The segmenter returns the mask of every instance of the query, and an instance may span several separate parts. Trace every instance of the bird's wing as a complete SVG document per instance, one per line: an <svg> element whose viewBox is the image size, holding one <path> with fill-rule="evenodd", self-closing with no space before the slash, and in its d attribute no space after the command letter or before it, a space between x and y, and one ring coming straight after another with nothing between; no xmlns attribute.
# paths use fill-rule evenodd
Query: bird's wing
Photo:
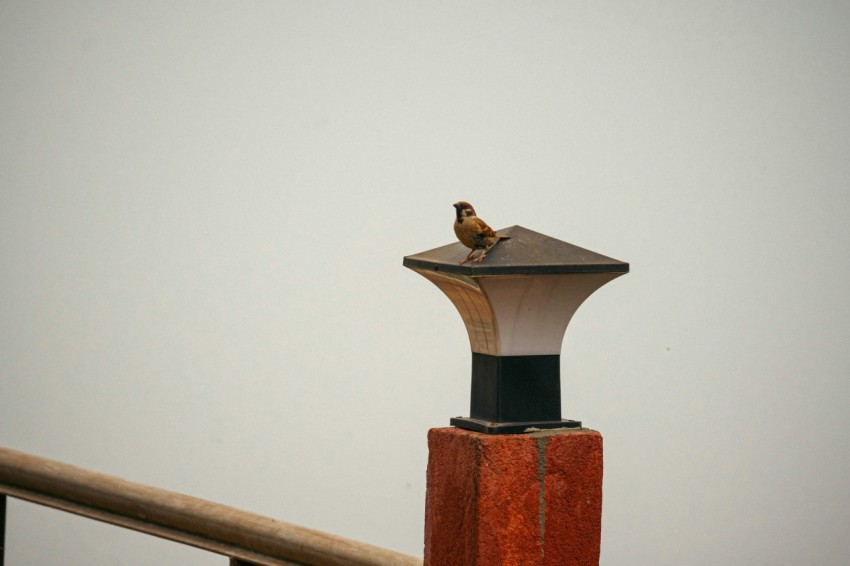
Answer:
<svg viewBox="0 0 850 566"><path fill-rule="evenodd" d="M477 217L471 217L468 219L474 223L474 227L477 233L482 236L487 237L492 237L496 236L496 232L486 224L487 223Z"/></svg>

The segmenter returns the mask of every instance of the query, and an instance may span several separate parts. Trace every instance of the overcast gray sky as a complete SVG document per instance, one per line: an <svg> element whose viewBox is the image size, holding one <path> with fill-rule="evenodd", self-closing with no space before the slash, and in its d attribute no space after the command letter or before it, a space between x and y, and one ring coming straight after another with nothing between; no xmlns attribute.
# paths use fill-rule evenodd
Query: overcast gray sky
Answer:
<svg viewBox="0 0 850 566"><path fill-rule="evenodd" d="M427 430L468 411L470 351L462 320L435 286L400 265L403 256L452 242L452 202L468 199L494 228L520 225L630 263L632 272L603 287L580 308L566 333L562 353L563 416L581 420L606 438L602 565L844 565L850 555L850 316L847 218L850 211L850 4L843 2L92 2L5 2L0 9L0 444L418 555L422 552ZM8 564L211 564L223 558L12 500L7 527Z"/></svg>

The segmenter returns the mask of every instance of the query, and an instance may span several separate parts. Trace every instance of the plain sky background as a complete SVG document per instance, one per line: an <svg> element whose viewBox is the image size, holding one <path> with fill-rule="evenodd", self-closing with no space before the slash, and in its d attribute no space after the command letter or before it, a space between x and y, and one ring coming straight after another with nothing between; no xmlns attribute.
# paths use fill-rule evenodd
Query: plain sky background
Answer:
<svg viewBox="0 0 850 566"><path fill-rule="evenodd" d="M580 308L566 333L562 353L563 414L601 432L606 438L602 565L845 565L850 557L850 244L850 3L841 1L661 2L137 2L39 2L3 0L0 17L0 444L417 555L422 553L427 430L468 411L471 352L461 318L437 288L401 265L403 256L452 242L453 201L468 199L495 228L517 224L631 263L631 273L603 287ZM8 564L224 565L223 557L11 500L7 528Z"/></svg>

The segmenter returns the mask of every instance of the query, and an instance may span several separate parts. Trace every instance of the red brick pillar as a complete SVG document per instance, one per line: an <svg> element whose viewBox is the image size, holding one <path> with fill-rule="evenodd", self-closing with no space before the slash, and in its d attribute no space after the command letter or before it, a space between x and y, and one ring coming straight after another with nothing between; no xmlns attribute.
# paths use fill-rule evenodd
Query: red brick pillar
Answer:
<svg viewBox="0 0 850 566"><path fill-rule="evenodd" d="M429 430L429 456L427 479L425 534L425 566L583 566L598 565L600 549L602 481L602 437L598 432L586 429L561 429L524 434L488 435L455 428L438 428Z"/></svg>

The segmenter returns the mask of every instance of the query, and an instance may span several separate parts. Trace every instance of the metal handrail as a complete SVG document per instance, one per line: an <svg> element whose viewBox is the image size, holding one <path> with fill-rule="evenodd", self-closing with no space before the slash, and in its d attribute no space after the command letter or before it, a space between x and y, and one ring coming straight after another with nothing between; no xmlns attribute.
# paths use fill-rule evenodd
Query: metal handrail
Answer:
<svg viewBox="0 0 850 566"><path fill-rule="evenodd" d="M17 498L192 546L231 557L231 564L247 564L267 566L422 566L422 559L315 530L276 520L213 502L133 482L5 448L0 447L0 493Z"/></svg>

